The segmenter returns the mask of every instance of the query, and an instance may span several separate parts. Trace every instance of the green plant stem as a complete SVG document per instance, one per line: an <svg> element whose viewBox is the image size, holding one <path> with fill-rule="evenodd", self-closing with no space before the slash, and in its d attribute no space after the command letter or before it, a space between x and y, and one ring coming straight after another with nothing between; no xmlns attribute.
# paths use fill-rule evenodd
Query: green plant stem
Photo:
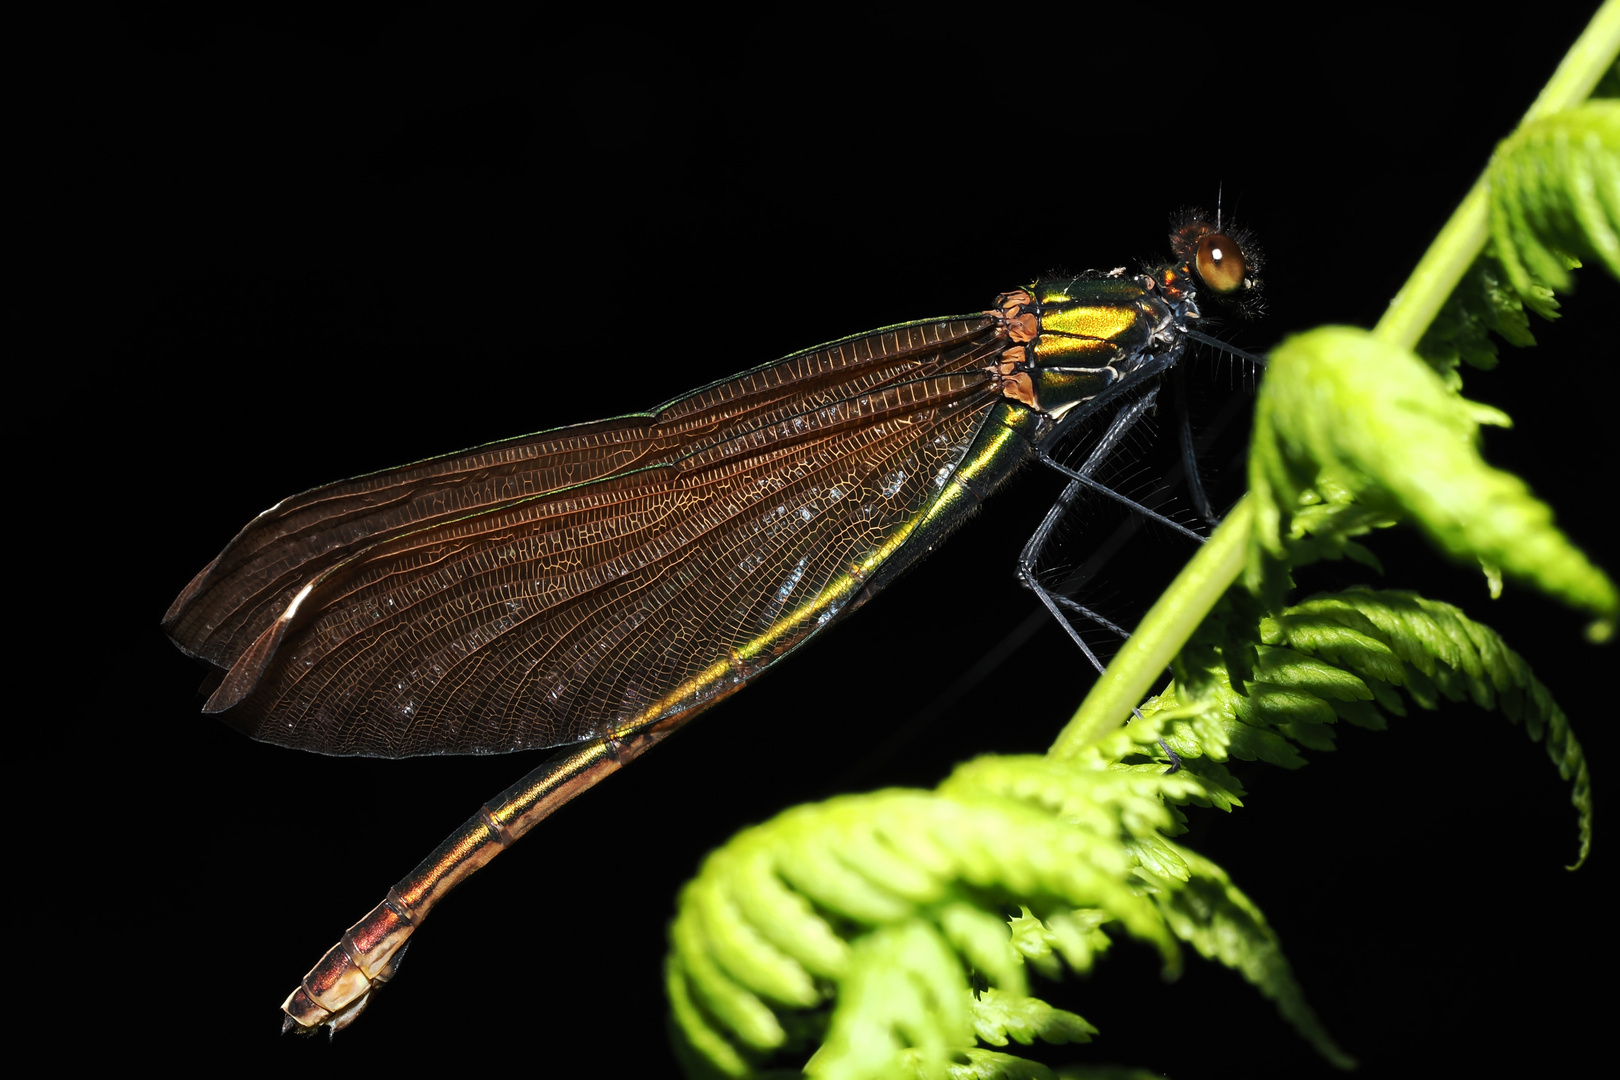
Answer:
<svg viewBox="0 0 1620 1080"><path fill-rule="evenodd" d="M1488 185L1485 171L1479 177L1418 264L1373 331L1381 339L1408 349L1413 349L1464 275L1483 249L1488 235ZM1519 125L1584 102L1620 52L1620 0L1606 0L1524 116Z"/></svg>
<svg viewBox="0 0 1620 1080"><path fill-rule="evenodd" d="M1142 620L1136 632L1127 640L1048 752L1064 759L1124 722L1133 708L1163 674L1175 654L1239 574L1244 564L1253 516L1252 505L1246 497L1235 506Z"/></svg>

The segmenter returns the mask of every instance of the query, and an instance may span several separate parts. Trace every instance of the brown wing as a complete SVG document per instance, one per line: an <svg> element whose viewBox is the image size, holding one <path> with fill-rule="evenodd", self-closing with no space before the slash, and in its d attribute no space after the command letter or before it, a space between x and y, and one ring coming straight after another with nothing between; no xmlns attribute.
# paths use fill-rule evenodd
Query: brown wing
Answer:
<svg viewBox="0 0 1620 1080"><path fill-rule="evenodd" d="M290 498L256 518L177 597L164 622L179 647L226 670L207 707L261 740L333 754L489 753L570 743L700 707L739 685L839 615L878 566L896 554L973 440L998 393L987 360L1000 348L990 319L974 316L899 326L792 356L694 392L652 413L560 429L333 484Z"/></svg>

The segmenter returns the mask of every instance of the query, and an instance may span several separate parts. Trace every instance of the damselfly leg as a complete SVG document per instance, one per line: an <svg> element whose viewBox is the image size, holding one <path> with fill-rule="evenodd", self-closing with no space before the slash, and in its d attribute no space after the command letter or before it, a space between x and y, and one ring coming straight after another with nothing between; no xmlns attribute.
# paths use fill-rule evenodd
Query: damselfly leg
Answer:
<svg viewBox="0 0 1620 1080"><path fill-rule="evenodd" d="M1200 445L1194 437L1183 369L1178 364L1164 372L1160 385L1149 386L1115 413L1079 467L1068 466L1054 456L1049 441L1037 453L1037 459L1069 481L1021 550L1017 568L1019 582L1034 593L1099 675L1105 666L1095 650L1085 641L1069 616L1075 614L1125 641L1129 632L1099 612L1066 595L1071 582L1053 589L1042 582L1038 569L1043 555L1083 492L1104 496L1125 509L1138 523L1155 522L1200 545L1206 539L1196 531L1097 479L1096 473L1113 458L1139 421L1156 412L1161 387L1166 388L1174 411L1179 459L1163 478L1162 491L1186 482L1187 496L1198 516L1212 527L1219 524L1199 472ZM1205 442L1214 438L1236 416L1236 409L1224 408L1205 432ZM1263 366L1262 360L1199 333L1197 339L1214 344L1241 360ZM1172 773L1182 766L1179 758L1162 739L1158 743L1167 756ZM1132 708L1137 719L1142 713Z"/></svg>
<svg viewBox="0 0 1620 1080"><path fill-rule="evenodd" d="M1219 523L1219 517L1214 513L1203 484L1199 469L1186 394L1186 378L1184 368L1176 367L1170 374L1171 388L1176 417L1177 438L1181 453L1180 465L1187 485L1188 495L1197 514L1208 526L1213 527Z"/></svg>

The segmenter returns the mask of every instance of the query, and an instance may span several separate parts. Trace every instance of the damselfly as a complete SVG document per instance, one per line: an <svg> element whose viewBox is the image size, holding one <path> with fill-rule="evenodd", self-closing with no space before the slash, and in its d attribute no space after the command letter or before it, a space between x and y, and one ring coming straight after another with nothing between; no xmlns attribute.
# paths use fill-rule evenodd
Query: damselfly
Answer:
<svg viewBox="0 0 1620 1080"><path fill-rule="evenodd" d="M177 597L163 623L179 647L219 668L205 708L256 739L322 753L391 757L568 747L483 807L344 935L284 1003L289 1028L347 1025L394 971L408 938L440 897L568 799L605 777L856 609L959 525L1020 463L1037 458L1069 478L1065 492L1022 552L1020 576L1085 650L1066 613L1092 613L1041 585L1034 568L1054 525L1083 488L1113 495L1091 475L1155 403L1160 384L1195 340L1220 345L1191 327L1215 301L1253 305L1259 260L1251 243L1187 214L1172 231L1173 261L1137 274L1095 273L1003 292L985 312L898 324L803 351L691 392L652 411L522 437L317 488L281 502L252 521ZM1110 417L1087 459L1072 469L1050 456L1064 435ZM1194 503L1210 517L1194 468L1187 470Z"/></svg>

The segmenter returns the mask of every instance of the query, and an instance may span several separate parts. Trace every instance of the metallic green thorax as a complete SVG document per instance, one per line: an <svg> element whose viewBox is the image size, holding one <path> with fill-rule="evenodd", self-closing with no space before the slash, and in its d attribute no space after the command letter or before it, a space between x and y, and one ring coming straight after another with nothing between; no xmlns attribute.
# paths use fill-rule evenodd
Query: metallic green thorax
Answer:
<svg viewBox="0 0 1620 1080"><path fill-rule="evenodd" d="M1160 358L1167 367L1185 346L1173 329L1184 318L1198 317L1185 266L1132 277L1119 276L1080 278L1038 284L999 296L995 312L1010 343L999 367L1005 381L1003 394L1054 420L1060 420L1077 406L1093 400L1127 376Z"/></svg>

